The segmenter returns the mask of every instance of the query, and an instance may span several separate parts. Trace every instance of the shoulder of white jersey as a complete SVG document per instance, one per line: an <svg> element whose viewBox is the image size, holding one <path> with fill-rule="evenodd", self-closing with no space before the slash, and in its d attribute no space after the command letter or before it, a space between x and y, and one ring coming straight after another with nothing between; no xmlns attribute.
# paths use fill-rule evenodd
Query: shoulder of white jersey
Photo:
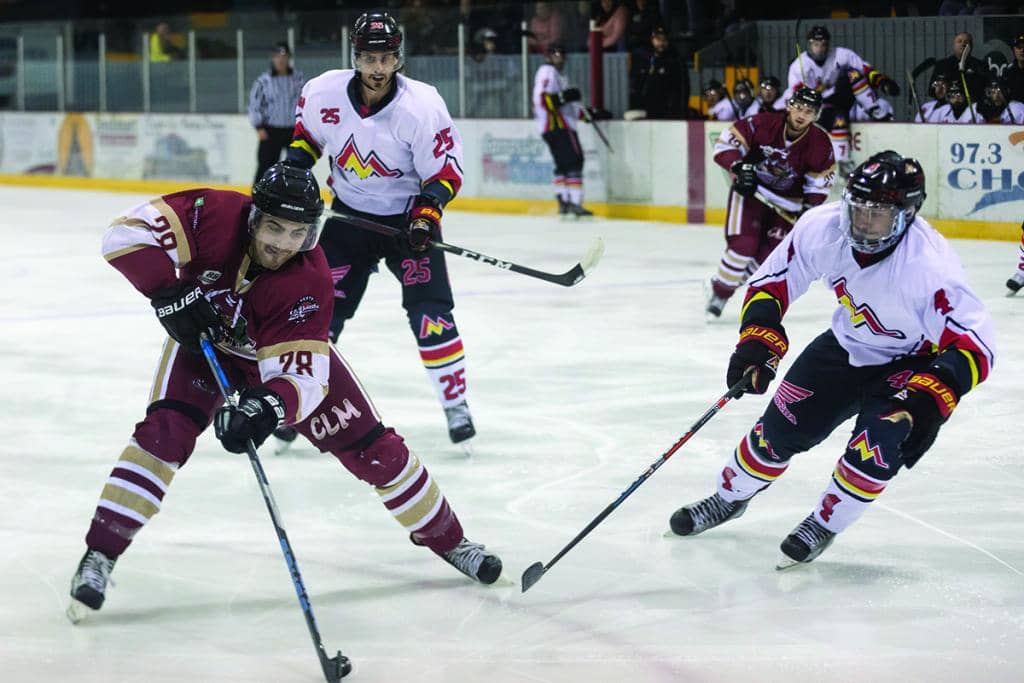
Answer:
<svg viewBox="0 0 1024 683"><path fill-rule="evenodd" d="M947 239L926 220L918 215L908 229L904 238L905 248L905 262L908 267L913 269L914 277L927 286L939 286L942 282L966 277L960 257Z"/></svg>
<svg viewBox="0 0 1024 683"><path fill-rule="evenodd" d="M842 46L835 46L834 49L835 59L837 63L845 63L848 58L852 56L864 61L856 52L849 48Z"/></svg>
<svg viewBox="0 0 1024 683"><path fill-rule="evenodd" d="M415 113L426 107L435 110L442 110L447 112L447 106L436 87L428 83L397 74L398 86L400 91L396 101L400 106Z"/></svg>
<svg viewBox="0 0 1024 683"><path fill-rule="evenodd" d="M328 91L336 91L344 93L348 82L355 73L353 69L334 69L322 73L308 80L303 89L304 93L306 97Z"/></svg>

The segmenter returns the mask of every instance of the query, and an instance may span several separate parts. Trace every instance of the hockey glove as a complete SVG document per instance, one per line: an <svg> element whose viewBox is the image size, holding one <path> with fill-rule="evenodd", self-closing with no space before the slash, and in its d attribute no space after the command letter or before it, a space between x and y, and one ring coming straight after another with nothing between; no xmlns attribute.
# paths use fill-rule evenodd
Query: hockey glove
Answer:
<svg viewBox="0 0 1024 683"><path fill-rule="evenodd" d="M247 449L247 443L250 438L255 447L259 447L274 430L284 421L285 409L283 401L277 394L264 388L246 389L241 395L237 406L226 405L219 409L214 418L215 434L227 451L234 453L244 453Z"/></svg>
<svg viewBox="0 0 1024 683"><path fill-rule="evenodd" d="M422 252L428 249L432 241L440 238L440 223L442 216L442 211L439 200L429 195L421 194L416 196L407 217L408 225L406 232L406 237L409 247L416 252Z"/></svg>
<svg viewBox="0 0 1024 683"><path fill-rule="evenodd" d="M213 342L221 337L221 320L215 308L205 297L198 286L180 282L177 286L157 291L151 299L151 303L159 320L171 338L178 342L184 349L196 353L200 352L199 334L205 332Z"/></svg>
<svg viewBox="0 0 1024 683"><path fill-rule="evenodd" d="M732 189L743 197L752 197L758 189L758 182L756 174L756 166L751 163L743 161L737 161L732 165L730 169L734 177Z"/></svg>
<svg viewBox="0 0 1024 683"><path fill-rule="evenodd" d="M558 93L557 98L559 106L562 106L568 103L580 101L582 97L580 90L578 88L572 87Z"/></svg>
<svg viewBox="0 0 1024 683"><path fill-rule="evenodd" d="M761 394L765 393L770 383L775 377L781 359L788 349L788 341L782 328L775 329L751 323L745 326L740 335L740 339L730 359L727 371L727 386L731 387L742 379L748 368L755 368L748 378L748 386L744 389L744 393Z"/></svg>
<svg viewBox="0 0 1024 683"><path fill-rule="evenodd" d="M894 396L893 410L898 411L905 411L911 419L911 428L901 447L903 463L911 469L932 445L941 427L948 419L959 400L959 393L947 379L947 373L933 367L914 374L908 381L906 387ZM888 414L888 420L897 416L898 412Z"/></svg>
<svg viewBox="0 0 1024 683"><path fill-rule="evenodd" d="M879 78L878 86L882 93L889 96L897 96L900 94L901 90L897 83L892 79L884 75Z"/></svg>

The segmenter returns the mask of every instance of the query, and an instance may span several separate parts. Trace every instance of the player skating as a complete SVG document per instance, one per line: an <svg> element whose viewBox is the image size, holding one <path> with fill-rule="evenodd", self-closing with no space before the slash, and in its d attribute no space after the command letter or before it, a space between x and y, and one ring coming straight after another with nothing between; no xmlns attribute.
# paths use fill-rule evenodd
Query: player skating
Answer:
<svg viewBox="0 0 1024 683"><path fill-rule="evenodd" d="M334 196L332 209L403 229L406 237L400 241L335 220L328 221L321 241L335 284L330 338L336 342L346 322L355 315L372 273L376 272L381 258L402 287L402 301L423 363L446 416L451 442L464 442L476 434L467 402L467 377L463 345L453 314L454 301L444 254L430 245L440 235L443 209L458 192L463 181L461 136L436 88L397 73L403 66L403 36L389 14L372 13L359 16L352 33L352 70L329 70L305 84L297 108L295 130L286 163L310 169L322 155L331 161L329 186Z"/></svg>
<svg viewBox="0 0 1024 683"><path fill-rule="evenodd" d="M670 526L678 535L695 535L742 515L752 498L786 472L791 457L818 444L848 418L856 417L850 440L814 510L783 540L780 568L813 560L878 497L903 466L912 467L931 447L939 431L965 394L986 379L994 363L993 331L987 311L970 288L959 259L942 236L916 214L925 198L925 176L917 161L886 151L870 158L850 175L842 200L809 210L751 279L741 317L739 342L728 364L727 384L732 385L753 367L749 393L764 394L789 346L782 320L791 304L818 279L833 291L839 304L833 314L831 328L812 341L794 362L767 408L723 466L714 495L675 511Z"/></svg>
<svg viewBox="0 0 1024 683"><path fill-rule="evenodd" d="M728 197L725 230L726 250L712 279L706 310L709 316L719 317L727 301L791 229L791 217L787 220L767 204L765 200L786 212L794 215L825 201L834 181L835 163L827 132L815 124L821 107L821 94L807 87L798 89L788 102L786 111L766 111L736 122L720 136L715 146L714 161L731 174L732 186Z"/></svg>
<svg viewBox="0 0 1024 683"><path fill-rule="evenodd" d="M169 336L161 353L145 418L138 424L105 483L85 540L88 547L71 582L73 621L102 606L111 569L140 530L158 511L177 471L189 461L197 438L213 420L217 437L228 451L243 453L249 438L258 446L280 425L291 425L321 451L334 455L353 475L373 486L383 502L417 545L424 545L473 579L490 584L501 574L501 559L464 538L461 523L423 465L394 430L385 426L348 365L327 340L333 294L328 266L318 243L322 202L318 185L309 171L274 164L248 195L200 188L168 195L136 207L114 221L103 239L103 256L149 299ZM217 342L225 372L241 390L238 407L225 407L205 359L197 353L199 335L204 332Z"/></svg>

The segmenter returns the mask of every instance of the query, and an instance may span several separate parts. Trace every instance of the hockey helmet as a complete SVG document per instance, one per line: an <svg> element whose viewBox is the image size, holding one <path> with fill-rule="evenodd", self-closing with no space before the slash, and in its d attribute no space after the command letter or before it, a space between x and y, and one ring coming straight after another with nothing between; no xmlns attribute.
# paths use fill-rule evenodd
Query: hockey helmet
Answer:
<svg viewBox="0 0 1024 683"><path fill-rule="evenodd" d="M268 168L252 188L252 205L249 218L249 229L254 241L271 244L275 249L287 252L309 251L317 245L322 228L321 216L324 204L316 178L310 170L295 167L279 162ZM275 219L269 227L261 224L261 219L265 216Z"/></svg>
<svg viewBox="0 0 1024 683"><path fill-rule="evenodd" d="M925 198L925 175L919 162L913 158L905 157L890 149L876 154L860 165L848 176L847 185L842 197L840 224L851 247L858 252L869 254L881 252L897 243L915 217Z"/></svg>
<svg viewBox="0 0 1024 683"><path fill-rule="evenodd" d="M822 97L821 93L814 89L806 86L801 86L791 96L787 102L787 106L804 106L812 108L819 115L822 107Z"/></svg>
<svg viewBox="0 0 1024 683"><path fill-rule="evenodd" d="M393 53L397 61L394 71L398 71L404 63L404 55L403 36L394 18L388 13L373 12L361 14L356 21L352 32L351 43L351 59L354 66L357 62L356 58L359 54L365 52L376 52Z"/></svg>
<svg viewBox="0 0 1024 683"><path fill-rule="evenodd" d="M739 103L744 106L748 105L754 98L753 86L750 80L746 79L741 79L736 82L733 87L733 98Z"/></svg>
<svg viewBox="0 0 1024 683"><path fill-rule="evenodd" d="M830 48L831 37L830 33L826 27L822 25L813 25L807 33L807 45L806 50L809 57L816 63L820 65L824 63ZM812 43L820 43L818 46Z"/></svg>

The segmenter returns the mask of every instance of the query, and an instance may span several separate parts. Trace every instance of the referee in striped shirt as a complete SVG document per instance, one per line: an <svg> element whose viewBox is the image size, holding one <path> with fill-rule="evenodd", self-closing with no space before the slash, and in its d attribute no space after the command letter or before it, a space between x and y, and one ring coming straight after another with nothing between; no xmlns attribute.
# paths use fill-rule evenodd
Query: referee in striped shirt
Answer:
<svg viewBox="0 0 1024 683"><path fill-rule="evenodd" d="M282 150L290 144L294 125L296 104L305 81L304 74L291 66L291 50L286 42L279 42L273 47L270 70L260 74L253 84L250 93L248 112L249 120L256 130L259 141L258 162L254 183L260 178L265 170L278 161Z"/></svg>

